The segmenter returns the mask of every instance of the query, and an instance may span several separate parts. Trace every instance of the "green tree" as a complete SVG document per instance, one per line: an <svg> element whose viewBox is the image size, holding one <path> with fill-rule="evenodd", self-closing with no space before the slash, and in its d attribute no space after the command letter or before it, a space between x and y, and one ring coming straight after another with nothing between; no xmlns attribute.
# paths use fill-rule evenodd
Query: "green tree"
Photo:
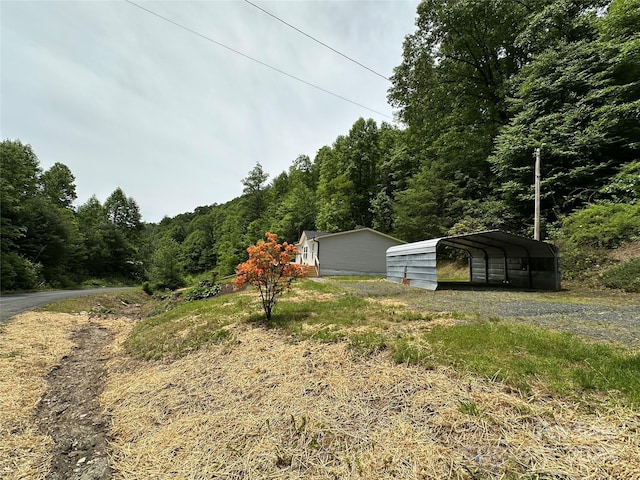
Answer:
<svg viewBox="0 0 640 480"><path fill-rule="evenodd" d="M354 188L348 194L352 219L356 225L372 227L373 216L371 210L371 203L376 194L378 186L378 166L381 162L382 153L380 147L380 132L375 122L371 119L365 120L361 118L355 122L341 147L341 153L346 165L346 176Z"/></svg>
<svg viewBox="0 0 640 480"><path fill-rule="evenodd" d="M245 200L246 210L246 217L249 223L262 217L267 209L266 200L265 185L269 175L263 171L262 165L258 162L255 166L242 181L243 187L243 195Z"/></svg>
<svg viewBox="0 0 640 480"><path fill-rule="evenodd" d="M126 261L126 249L125 240L122 234L118 234L116 227L108 219L106 210L94 194L83 204L79 206L77 212L78 226L83 239L86 256L83 273L90 277L106 277L119 274L122 269L122 262Z"/></svg>
<svg viewBox="0 0 640 480"><path fill-rule="evenodd" d="M272 183L270 190L269 226L268 230L276 233L287 242L296 242L304 230L314 230L317 213L317 207L315 190L317 181L314 165L307 156L301 155L293 162L288 171L276 177Z"/></svg>
<svg viewBox="0 0 640 480"><path fill-rule="evenodd" d="M34 198L37 193L38 180L40 173L39 161L30 145L25 145L18 141L6 140L0 143L0 276L2 290L23 289L34 288L38 281L38 268L19 252L19 242L26 236L26 228L24 222L26 211L27 200Z"/></svg>
<svg viewBox="0 0 640 480"><path fill-rule="evenodd" d="M370 209L373 216L372 227L378 231L385 233L391 233L394 225L393 202L391 197L383 190L381 190L372 201Z"/></svg>
<svg viewBox="0 0 640 480"><path fill-rule="evenodd" d="M169 236L165 236L160 241L152 256L150 274L149 274L151 281L155 283L158 288L164 288L174 290L184 286L183 270L182 265L179 259L180 247L178 243Z"/></svg>
<svg viewBox="0 0 640 480"><path fill-rule="evenodd" d="M141 216L138 204L133 197L128 197L119 186L106 200L104 204L107 217L114 225L128 237L135 238L138 236L142 228Z"/></svg>
<svg viewBox="0 0 640 480"><path fill-rule="evenodd" d="M217 261L215 250L215 235L212 217L208 209L197 212L193 212L196 214L189 224L189 233L181 244L181 259L185 270L189 273L198 273L213 269L216 265Z"/></svg>
<svg viewBox="0 0 640 480"><path fill-rule="evenodd" d="M350 192L354 190L353 184L346 174L346 163L341 154L341 144L345 142L345 137L341 136L336 139L332 147L324 146L317 152L316 159L321 165L319 181L317 190L318 200L318 213L316 223L318 228L323 231L334 232L353 229L356 225L351 216L351 206L348 200Z"/></svg>
<svg viewBox="0 0 640 480"><path fill-rule="evenodd" d="M634 160L623 166L620 172L613 176L608 184L601 188L600 193L603 199L612 201L615 203L633 203L640 200L640 160Z"/></svg>
<svg viewBox="0 0 640 480"><path fill-rule="evenodd" d="M543 168L542 173L543 211L547 220L553 221L599 198L609 182L627 163L637 160L640 146L640 54L638 33L629 34L622 28L613 40L609 38L617 23L607 17L599 18L587 11L577 19L584 36L578 40L557 39L551 47L534 57L513 80L515 91L511 104L513 117L510 123L502 129L496 141L495 153L490 160L501 186L502 198L515 207L521 219L529 218L533 199L533 161L531 156L534 148L542 145ZM624 10L640 23L640 9L636 0L636 8ZM617 6L627 2L613 2L612 9L615 14ZM588 19L591 35L584 34Z"/></svg>
<svg viewBox="0 0 640 480"><path fill-rule="evenodd" d="M336 231L352 229L358 226L369 227L373 226L373 214L371 205L379 190L379 167L383 162L384 154L381 143L381 133L373 119L365 120L361 118L354 123L347 136L339 136L331 147L323 147L318 153L317 158L321 164L320 176L317 190L319 203L317 220L318 228L327 231Z"/></svg>
<svg viewBox="0 0 640 480"><path fill-rule="evenodd" d="M0 240L2 247L2 252L6 254L13 248L16 240L24 236L24 228L21 224L21 217L25 211L26 201L36 196L38 189L38 181L41 170L39 166L39 160L30 145L25 145L18 141L5 140L0 145L0 197L1 231Z"/></svg>
<svg viewBox="0 0 640 480"><path fill-rule="evenodd" d="M25 236L19 241L19 252L33 264L41 266L41 271L44 281L51 286L60 287L71 286L78 280L85 254L83 242L74 213L67 209L54 204L44 197L40 196L27 200L22 224L25 228Z"/></svg>
<svg viewBox="0 0 640 480"><path fill-rule="evenodd" d="M240 263L246 260L246 248L248 244L245 242L243 225L245 222L243 215L245 210L242 202L243 198L237 198L227 203L219 206L215 211L214 228L216 237L215 252L217 259L216 273L220 276L224 276L232 274L236 266Z"/></svg>
<svg viewBox="0 0 640 480"><path fill-rule="evenodd" d="M127 197L123 190L119 187L105 200L104 207L109 224L102 227L103 237L108 244L111 257L119 273L130 278L136 277L141 273L140 269L142 245L142 233L143 227L139 206L133 197Z"/></svg>
<svg viewBox="0 0 640 480"><path fill-rule="evenodd" d="M528 19L543 2L515 2L508 0L425 0L418 6L417 31L405 38L402 64L395 68L389 95L389 102L397 108L400 119L407 125L406 142L409 163L416 157L422 166L419 180L406 188L398 187L404 193L396 198L396 210L401 216L398 231L412 231L411 236L417 234L411 224L416 222L405 215L412 211L423 211L434 224L425 226L429 231L446 231L461 208L460 201L485 199L492 191L493 184L488 158L493 146L493 140L499 129L509 118L506 100L508 82L527 60L528 52L516 41ZM421 196L431 197L433 192L409 191L410 187L429 188L424 182L426 175L433 179L436 190L456 196L457 201L428 199L421 207L416 200Z"/></svg>
<svg viewBox="0 0 640 480"><path fill-rule="evenodd" d="M52 203L62 208L72 209L72 205L77 197L76 193L75 178L70 169L65 165L59 162L54 164L51 168L43 173L40 178L43 195Z"/></svg>
<svg viewBox="0 0 640 480"><path fill-rule="evenodd" d="M454 217L450 216L451 210L450 206L458 197L457 191L451 182L443 178L436 168L425 165L409 182L409 189L397 193L394 206L395 222L395 235L409 242L424 240L428 238L442 236L455 222Z"/></svg>

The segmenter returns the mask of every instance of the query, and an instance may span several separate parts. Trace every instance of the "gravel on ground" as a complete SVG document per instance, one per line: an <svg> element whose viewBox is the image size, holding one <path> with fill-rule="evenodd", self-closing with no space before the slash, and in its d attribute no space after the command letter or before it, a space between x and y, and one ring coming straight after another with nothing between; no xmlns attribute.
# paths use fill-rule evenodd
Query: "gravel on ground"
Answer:
<svg viewBox="0 0 640 480"><path fill-rule="evenodd" d="M579 295L569 291L553 292L543 292L537 291L519 292L511 290L489 289L473 290L469 289L428 291L414 287L409 287L381 280L367 281L340 282L340 286L357 295L370 298L383 297L393 298L406 304L408 308L419 311L444 312L456 312L473 315L480 319L488 319L497 318L533 324L543 327L567 331L598 340L622 344L632 349L640 349L640 295L630 294L622 296L619 293L608 295L595 292L589 295Z"/></svg>

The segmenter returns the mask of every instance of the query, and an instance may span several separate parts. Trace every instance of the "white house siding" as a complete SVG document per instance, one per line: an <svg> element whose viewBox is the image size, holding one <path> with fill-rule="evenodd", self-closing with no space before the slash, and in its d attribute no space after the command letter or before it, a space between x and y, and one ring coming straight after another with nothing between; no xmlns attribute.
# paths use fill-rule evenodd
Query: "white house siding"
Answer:
<svg viewBox="0 0 640 480"><path fill-rule="evenodd" d="M328 234L321 232L305 231L296 245L297 249L296 260L295 260L298 264L314 266L315 264L314 258L318 253L318 245L315 239L319 237ZM314 236L307 238L307 233Z"/></svg>
<svg viewBox="0 0 640 480"><path fill-rule="evenodd" d="M322 236L317 238L319 246L320 275L347 275L386 276L386 250L390 247L404 243L399 240L378 233L372 230L364 229L359 230Z"/></svg>
<svg viewBox="0 0 640 480"><path fill-rule="evenodd" d="M314 257L315 242L312 240L305 239L305 241L301 244L300 249L300 263L306 265L313 265L314 263L313 259Z"/></svg>

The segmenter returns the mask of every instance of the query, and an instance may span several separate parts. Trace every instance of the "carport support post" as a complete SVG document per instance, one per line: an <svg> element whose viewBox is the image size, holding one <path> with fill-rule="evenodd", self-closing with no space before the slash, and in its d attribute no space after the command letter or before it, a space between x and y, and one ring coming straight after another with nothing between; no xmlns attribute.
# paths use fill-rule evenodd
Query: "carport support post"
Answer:
<svg viewBox="0 0 640 480"><path fill-rule="evenodd" d="M535 189L534 212L534 239L540 241L540 172L541 152L541 148L539 147L535 149Z"/></svg>

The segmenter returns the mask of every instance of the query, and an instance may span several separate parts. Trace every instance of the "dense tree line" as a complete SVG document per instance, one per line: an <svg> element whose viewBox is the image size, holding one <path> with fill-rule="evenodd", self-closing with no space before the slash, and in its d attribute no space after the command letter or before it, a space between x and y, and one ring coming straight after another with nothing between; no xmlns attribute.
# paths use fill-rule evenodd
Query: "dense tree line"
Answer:
<svg viewBox="0 0 640 480"><path fill-rule="evenodd" d="M271 231L287 242L295 242L305 228L332 232L368 226L409 241L496 227L531 236L533 224L533 150L542 148L542 212L545 237L563 241L563 225L567 226L566 242L577 238L575 217L597 211L602 218L619 219L611 228L629 240L640 240L640 153L640 0L425 0L419 5L415 31L405 38L402 62L394 71L388 100L396 109L400 127L361 118L345 133L310 157L301 154L287 170L272 178L258 162L242 181L243 195L224 204L205 206L142 228L135 203L118 190L102 205L94 197L74 212L71 205L76 196L71 173L60 163L42 174L32 151L22 145L22 167L5 180L3 159L2 219L3 289L8 278L43 278L47 281L73 274L132 276L139 261L144 263L144 275L159 284L171 287L180 285L185 274L197 274L214 269L218 275L229 275L246 257L246 248ZM2 145L9 150L21 147L9 141Z"/></svg>
<svg viewBox="0 0 640 480"><path fill-rule="evenodd" d="M0 145L0 226L1 248L0 277L2 290L31 289L41 286L63 287L76 285L89 278L115 278L127 281L135 280L141 273L140 240L143 226L138 205L118 187L102 205L94 196L75 210L73 204L76 198L75 178L69 168L61 163L56 163L48 170L42 171L38 158L30 146L17 141L5 140Z"/></svg>
<svg viewBox="0 0 640 480"><path fill-rule="evenodd" d="M259 163L243 182L245 195L230 202L166 220L153 234L159 236L176 229L202 240L200 249L172 234L182 247L184 266L191 272L216 263L219 274L228 274L245 255L244 248L270 230L291 243L307 228L331 232L369 226L409 241L496 227L531 236L533 225L533 153L536 146L543 149L542 211L546 237L560 238L563 224L571 215L595 203L637 205L640 191L640 35L640 2L636 0L528 0L516 2L509 0L425 0L419 5L416 31L406 37L402 63L395 69L388 99L397 109L402 128L358 118L349 132L319 150L313 159L303 156L270 182ZM627 229L627 238L640 236L637 223Z"/></svg>

